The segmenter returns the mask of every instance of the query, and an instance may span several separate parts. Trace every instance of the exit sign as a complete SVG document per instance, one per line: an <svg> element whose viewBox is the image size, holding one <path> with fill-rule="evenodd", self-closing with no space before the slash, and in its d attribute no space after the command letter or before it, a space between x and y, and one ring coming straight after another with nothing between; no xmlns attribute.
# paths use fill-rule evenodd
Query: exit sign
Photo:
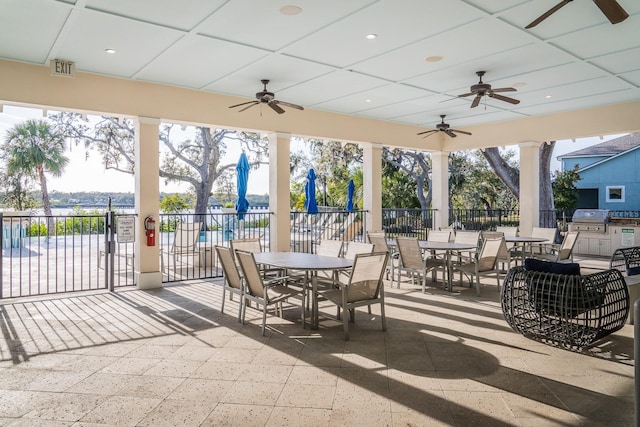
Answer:
<svg viewBox="0 0 640 427"><path fill-rule="evenodd" d="M62 60L58 59L54 59L50 61L51 75L57 76L68 77L75 77L75 63L70 61Z"/></svg>

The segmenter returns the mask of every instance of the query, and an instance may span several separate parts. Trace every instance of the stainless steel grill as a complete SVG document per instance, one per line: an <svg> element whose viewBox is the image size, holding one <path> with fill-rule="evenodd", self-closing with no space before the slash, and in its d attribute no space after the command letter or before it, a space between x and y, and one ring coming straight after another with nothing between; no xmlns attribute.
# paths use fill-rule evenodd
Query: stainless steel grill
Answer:
<svg viewBox="0 0 640 427"><path fill-rule="evenodd" d="M578 231L592 233L598 233L605 234L607 231L607 225L610 220L610 214L609 210L601 209L577 209L574 213L572 221L569 225L569 231Z"/></svg>

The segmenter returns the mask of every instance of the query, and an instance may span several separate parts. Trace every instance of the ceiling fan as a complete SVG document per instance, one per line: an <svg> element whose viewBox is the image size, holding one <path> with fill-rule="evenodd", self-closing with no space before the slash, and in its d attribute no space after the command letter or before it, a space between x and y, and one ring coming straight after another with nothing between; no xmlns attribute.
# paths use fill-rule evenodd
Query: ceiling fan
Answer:
<svg viewBox="0 0 640 427"><path fill-rule="evenodd" d="M256 100L250 101L230 106L227 108L233 108L245 105L247 105L238 111L241 112L246 110L256 105L262 104L266 104L279 114L285 113L285 110L280 105L293 108L300 110L305 110L302 106L297 105L275 99L275 93L267 91L267 85L270 80L264 79L261 81L264 87L262 91L256 93Z"/></svg>
<svg viewBox="0 0 640 427"><path fill-rule="evenodd" d="M622 22L629 16L622 6L615 0L592 0L613 25ZM546 19L561 8L573 0L562 0L557 4L525 27L527 30L534 27Z"/></svg>
<svg viewBox="0 0 640 427"><path fill-rule="evenodd" d="M465 97L475 95L473 102L472 100L471 108L478 106L483 96L486 95L490 97L513 104L519 104L519 100L498 94L498 92L513 92L517 90L511 87L505 88L500 88L492 89L491 84L483 83L482 78L486 71L477 71L476 74L480 77L479 83L471 86L469 93L458 95L458 97Z"/></svg>
<svg viewBox="0 0 640 427"><path fill-rule="evenodd" d="M443 132L449 136L453 138L457 137L456 133L459 133L467 135L473 135L469 132L463 131L461 130L451 129L449 124L445 123L444 119L447 115L440 115L441 119L442 119L441 123L437 124L435 129L430 130L418 133L417 135L424 135L424 138L439 132Z"/></svg>

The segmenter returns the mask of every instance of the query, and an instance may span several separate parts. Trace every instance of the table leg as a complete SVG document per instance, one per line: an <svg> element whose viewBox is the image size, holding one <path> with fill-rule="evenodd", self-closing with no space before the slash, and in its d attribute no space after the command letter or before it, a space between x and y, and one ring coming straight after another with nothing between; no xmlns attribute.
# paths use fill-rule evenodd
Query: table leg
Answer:
<svg viewBox="0 0 640 427"><path fill-rule="evenodd" d="M312 284L312 304L311 325L311 329L316 330L319 328L318 322L318 311L317 288L317 275L315 271L314 271L311 278Z"/></svg>
<svg viewBox="0 0 640 427"><path fill-rule="evenodd" d="M451 254L450 250L445 252L446 260L447 272L448 278L447 276L448 290L450 292L452 292L453 288L452 287L452 275L451 258Z"/></svg>

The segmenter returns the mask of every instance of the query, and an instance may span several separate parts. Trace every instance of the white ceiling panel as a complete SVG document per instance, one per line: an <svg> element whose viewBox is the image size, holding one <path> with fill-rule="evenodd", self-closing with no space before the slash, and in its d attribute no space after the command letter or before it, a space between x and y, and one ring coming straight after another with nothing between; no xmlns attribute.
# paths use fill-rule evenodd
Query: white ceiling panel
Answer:
<svg viewBox="0 0 640 427"><path fill-rule="evenodd" d="M180 38L184 33L179 31L112 15L86 10L77 19L62 42L56 56L60 58L75 61L77 70L112 75L120 77L130 77L138 70ZM116 49L116 54L107 54L104 49Z"/></svg>
<svg viewBox="0 0 640 427"><path fill-rule="evenodd" d="M526 45L535 41L531 37L503 23L487 18L464 25L394 51L352 66L352 69L368 74L377 75L395 81L400 81L440 69L463 64L469 61ZM426 56L437 55L443 56L443 61L431 63L424 60ZM488 27L487 20L492 22ZM402 68L397 64L403 64Z"/></svg>
<svg viewBox="0 0 640 427"><path fill-rule="evenodd" d="M187 31L191 30L195 26L202 21L204 17L208 16L220 7L227 0L153 0L153 2L145 1L117 0L86 0L87 9L95 9L123 16L127 16L144 22L155 23L162 25Z"/></svg>
<svg viewBox="0 0 640 427"><path fill-rule="evenodd" d="M637 91L628 90L606 93L601 93L593 95L589 94L585 94L584 98L557 102L544 103L522 107L518 111L531 116L543 115L575 110L580 110L600 106L628 102L633 101L638 99Z"/></svg>
<svg viewBox="0 0 640 427"><path fill-rule="evenodd" d="M35 63L44 64L61 28L70 13L71 8L67 5L39 0L1 0L0 5L0 57Z"/></svg>
<svg viewBox="0 0 640 427"><path fill-rule="evenodd" d="M275 92L294 86L336 70L331 67L283 55L275 54L264 58L238 70L207 86L206 90L222 93L232 94L249 97L263 88L259 80L270 79L268 90Z"/></svg>
<svg viewBox="0 0 640 427"><path fill-rule="evenodd" d="M591 59L588 61L611 73L617 74L632 71L638 69L638 58L640 58L640 46L632 49L621 51Z"/></svg>
<svg viewBox="0 0 640 427"><path fill-rule="evenodd" d="M207 19L197 30L203 33L215 37L276 51L334 22L375 1L371 0L324 0L320 1L308 0L298 0L294 4L302 8L302 12L298 15L292 16L285 15L280 12L280 8L288 3L281 2L246 0L233 0L227 2L215 15Z"/></svg>
<svg viewBox="0 0 640 427"><path fill-rule="evenodd" d="M394 104L413 99L425 97L432 95L432 93L419 89L397 84L386 84L386 85L370 89L334 100L319 104L314 107L327 110L333 110L348 113L354 113L384 105Z"/></svg>
<svg viewBox="0 0 640 427"><path fill-rule="evenodd" d="M478 8L487 13L491 14L495 14L503 11L508 10L516 6L527 2L529 0L464 0L469 4L473 5Z"/></svg>
<svg viewBox="0 0 640 427"><path fill-rule="evenodd" d="M604 55L611 52L626 50L640 46L640 38L637 31L640 27L640 14L635 16L631 16L623 22L626 25L611 25L608 21L600 25L572 33L553 39L551 43L573 54L577 57L583 59L588 59ZM589 40L588 44L584 40Z"/></svg>
<svg viewBox="0 0 640 427"><path fill-rule="evenodd" d="M463 4L446 3L439 0L423 0L419 2L408 0L382 0L348 17L313 34L285 49L288 54L342 67L348 66L393 50L397 48L426 38L461 25L471 22L481 17L475 9ZM445 14L456 19L442 20L428 18L439 16ZM369 34L376 34L377 38L369 40L364 37ZM424 24L428 19L428 25Z"/></svg>
<svg viewBox="0 0 640 427"><path fill-rule="evenodd" d="M373 77L360 75L360 74L347 71L339 70L279 92L279 98L295 103L301 103L300 105L311 107L327 101L381 86L386 85L388 82Z"/></svg>
<svg viewBox="0 0 640 427"><path fill-rule="evenodd" d="M631 72L621 74L620 77L626 81L630 82L636 86L636 87L640 87L640 70L636 70Z"/></svg>
<svg viewBox="0 0 640 427"><path fill-rule="evenodd" d="M267 52L258 49L206 37L193 35L184 37L155 59L138 74L136 78L158 82L200 89L211 82L219 79L248 64L265 56ZM212 56L219 59L216 61L211 61Z"/></svg>

